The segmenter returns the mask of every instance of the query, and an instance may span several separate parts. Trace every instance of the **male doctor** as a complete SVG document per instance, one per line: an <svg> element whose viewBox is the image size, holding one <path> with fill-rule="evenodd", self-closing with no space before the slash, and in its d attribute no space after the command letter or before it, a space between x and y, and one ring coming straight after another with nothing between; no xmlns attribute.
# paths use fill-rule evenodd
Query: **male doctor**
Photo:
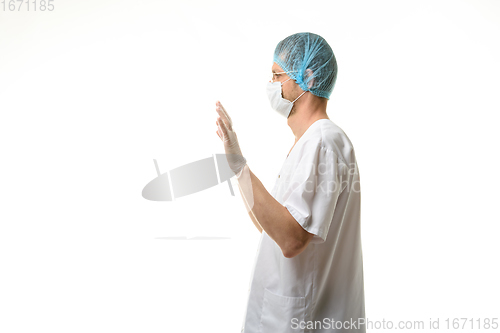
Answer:
<svg viewBox="0 0 500 333"><path fill-rule="evenodd" d="M220 102L216 103L218 134L224 144L228 164L237 177L239 189L250 217L261 236L251 280L248 300L241 332L250 333L327 332L365 332L364 288L360 222L360 193L359 174L353 145L342 129L329 119L326 112L327 104L337 78L337 63L332 49L321 36L311 33L298 33L281 40L275 49L272 70L272 78L266 88L272 108L285 117L295 137L295 142L285 160L270 194L257 177L253 174L241 152L229 115Z"/></svg>

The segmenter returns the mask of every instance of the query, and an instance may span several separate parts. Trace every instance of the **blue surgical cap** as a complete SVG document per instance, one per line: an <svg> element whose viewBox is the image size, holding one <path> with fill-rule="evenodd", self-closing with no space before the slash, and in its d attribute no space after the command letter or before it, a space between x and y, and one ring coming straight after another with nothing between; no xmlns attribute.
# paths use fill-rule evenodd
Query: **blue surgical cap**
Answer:
<svg viewBox="0 0 500 333"><path fill-rule="evenodd" d="M274 60L284 71L289 72L288 76L295 80L302 90L308 91L317 96L329 99L334 87L337 76L337 63L333 51L325 39L318 35L306 32L304 33L297 33L290 36L279 42L275 49ZM310 89L309 84L312 79L314 81ZM309 69L312 73L307 71Z"/></svg>

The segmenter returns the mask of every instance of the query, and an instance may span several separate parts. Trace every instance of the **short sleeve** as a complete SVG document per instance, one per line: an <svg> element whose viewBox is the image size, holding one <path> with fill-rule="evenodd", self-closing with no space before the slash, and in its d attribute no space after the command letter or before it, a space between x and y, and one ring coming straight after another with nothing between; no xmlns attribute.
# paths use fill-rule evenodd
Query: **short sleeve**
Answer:
<svg viewBox="0 0 500 333"><path fill-rule="evenodd" d="M308 232L314 234L311 243L321 243L325 241L332 221L338 197L339 197L341 184L339 182L339 166L336 154L330 149L322 145L321 141L315 141L311 140L304 143L300 150L300 156L297 160L296 164L291 166L289 178L287 176L286 188L284 192L282 203L298 223Z"/></svg>

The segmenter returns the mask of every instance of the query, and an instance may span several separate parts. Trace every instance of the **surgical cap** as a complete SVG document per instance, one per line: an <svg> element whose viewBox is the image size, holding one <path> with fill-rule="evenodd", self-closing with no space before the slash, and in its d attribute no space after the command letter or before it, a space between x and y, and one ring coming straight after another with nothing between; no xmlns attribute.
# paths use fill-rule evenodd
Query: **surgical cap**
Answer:
<svg viewBox="0 0 500 333"><path fill-rule="evenodd" d="M329 99L334 87L337 76L337 63L333 51L325 39L318 35L305 32L307 33L297 33L290 36L279 42L275 49L274 60L284 71L289 72L288 76L295 80L302 90L308 91L317 96ZM309 81L314 80L310 89L309 87ZM305 70L310 69L312 74Z"/></svg>

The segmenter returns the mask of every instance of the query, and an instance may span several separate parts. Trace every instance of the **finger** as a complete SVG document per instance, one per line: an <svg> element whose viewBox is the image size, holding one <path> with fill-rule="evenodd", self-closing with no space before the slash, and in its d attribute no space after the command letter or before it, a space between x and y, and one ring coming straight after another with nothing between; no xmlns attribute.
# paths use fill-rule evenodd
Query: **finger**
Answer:
<svg viewBox="0 0 500 333"><path fill-rule="evenodd" d="M228 127L231 131L233 128L233 120L232 122L231 118L222 104L220 104L221 110L222 108L222 113L223 113L227 120Z"/></svg>
<svg viewBox="0 0 500 333"><path fill-rule="evenodd" d="M216 111L218 114L217 121L219 121L221 119L225 118L225 115L223 113L221 108L219 107L221 106L216 106Z"/></svg>
<svg viewBox="0 0 500 333"><path fill-rule="evenodd" d="M226 116L222 109L220 105L217 105L216 108L216 112L217 112L219 117L224 119L225 117L226 119Z"/></svg>
<svg viewBox="0 0 500 333"><path fill-rule="evenodd" d="M216 119L215 123L217 127L216 133L219 137L220 138L222 139L219 132L219 126L217 121Z"/></svg>
<svg viewBox="0 0 500 333"><path fill-rule="evenodd" d="M219 131L220 131L221 127L221 123L223 123L220 117L219 116L216 120L216 122L215 122L217 126ZM222 132L221 133L222 135Z"/></svg>
<svg viewBox="0 0 500 333"><path fill-rule="evenodd" d="M227 113L220 102L219 102L216 108L216 110L221 118L224 122L229 130L232 130L232 122Z"/></svg>
<svg viewBox="0 0 500 333"><path fill-rule="evenodd" d="M227 126L223 120L221 116L220 116L218 117L217 118L217 125L222 128L223 125L226 129L227 127Z"/></svg>
<svg viewBox="0 0 500 333"><path fill-rule="evenodd" d="M217 123L220 129L224 131L227 131L227 127L225 123L222 118L218 117L220 118L217 118Z"/></svg>
<svg viewBox="0 0 500 333"><path fill-rule="evenodd" d="M219 121L216 121L217 125L217 133L219 137L223 140L223 134L221 128L221 127L218 122Z"/></svg>
<svg viewBox="0 0 500 333"><path fill-rule="evenodd" d="M232 123L231 119L223 105L219 102L219 104L222 110L226 117L229 121L232 125Z"/></svg>
<svg viewBox="0 0 500 333"><path fill-rule="evenodd" d="M219 128L225 139L227 136L227 129L226 125L223 120L219 118L218 120L219 126Z"/></svg>

